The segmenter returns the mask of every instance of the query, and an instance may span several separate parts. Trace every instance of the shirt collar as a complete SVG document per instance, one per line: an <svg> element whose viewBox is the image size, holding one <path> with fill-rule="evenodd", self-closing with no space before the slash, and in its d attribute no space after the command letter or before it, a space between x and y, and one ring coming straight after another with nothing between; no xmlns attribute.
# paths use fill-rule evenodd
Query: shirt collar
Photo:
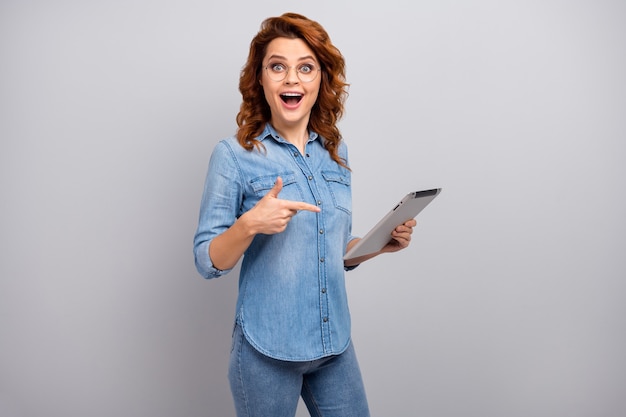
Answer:
<svg viewBox="0 0 626 417"><path fill-rule="evenodd" d="M288 143L284 138L280 136L269 122L266 124L264 129L260 136L257 139L262 142L268 138L272 138L277 141L281 143ZM319 137L323 145L324 139L315 132L309 130L309 137L308 142L316 141Z"/></svg>

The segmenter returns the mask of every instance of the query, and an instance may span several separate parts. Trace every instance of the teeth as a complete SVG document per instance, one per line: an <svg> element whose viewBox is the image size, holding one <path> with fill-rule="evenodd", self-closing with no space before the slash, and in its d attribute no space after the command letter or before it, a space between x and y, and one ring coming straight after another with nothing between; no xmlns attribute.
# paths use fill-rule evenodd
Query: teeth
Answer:
<svg viewBox="0 0 626 417"><path fill-rule="evenodd" d="M298 93L284 93L280 95L283 95L281 96L295 97L299 97L302 95Z"/></svg>

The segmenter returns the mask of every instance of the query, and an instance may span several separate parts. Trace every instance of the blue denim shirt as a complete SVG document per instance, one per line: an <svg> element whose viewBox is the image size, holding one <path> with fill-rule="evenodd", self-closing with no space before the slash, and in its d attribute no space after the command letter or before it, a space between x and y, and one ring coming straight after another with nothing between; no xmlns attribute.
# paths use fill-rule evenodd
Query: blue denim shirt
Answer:
<svg viewBox="0 0 626 417"><path fill-rule="evenodd" d="M195 264L200 274L206 278L215 278L230 272L214 268L208 255L208 247L212 240L231 226L239 216L252 208L273 186L278 175L283 179L283 188L277 198L306 202L320 206L321 212L300 211L292 218L284 232L271 235L257 234L243 256L239 280L239 289L236 307L236 320L241 326L248 341L263 354L280 360L305 361L343 352L350 343L350 317L344 279L345 270L342 257L351 238L351 172L333 161L323 146L323 138L311 132L303 156L294 145L284 139L268 124L259 139L265 147L265 153L261 150L246 151L234 137L220 141L211 155L200 211L199 222L194 239ZM341 142L338 153L347 162L347 147Z"/></svg>

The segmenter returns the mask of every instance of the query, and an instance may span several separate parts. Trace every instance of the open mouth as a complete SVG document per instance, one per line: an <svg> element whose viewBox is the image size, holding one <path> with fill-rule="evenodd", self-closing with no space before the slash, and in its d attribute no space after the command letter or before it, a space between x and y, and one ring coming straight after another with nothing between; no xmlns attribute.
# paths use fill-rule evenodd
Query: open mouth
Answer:
<svg viewBox="0 0 626 417"><path fill-rule="evenodd" d="M291 105L295 105L299 103L303 97L302 94L294 93L283 93L285 94L280 94L281 100L286 104Z"/></svg>

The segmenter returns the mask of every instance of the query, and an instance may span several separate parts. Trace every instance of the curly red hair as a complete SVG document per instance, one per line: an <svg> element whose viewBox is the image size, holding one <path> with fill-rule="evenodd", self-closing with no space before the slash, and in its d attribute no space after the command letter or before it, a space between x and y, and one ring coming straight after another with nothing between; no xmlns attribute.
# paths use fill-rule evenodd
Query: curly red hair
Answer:
<svg viewBox="0 0 626 417"><path fill-rule="evenodd" d="M345 81L345 61L342 54L331 42L329 35L320 24L296 13L286 13L280 16L268 18L262 22L260 30L251 42L247 61L240 74L239 89L242 95L242 103L236 118L238 128L236 136L241 146L250 151L255 147L262 148L262 144L256 138L262 131L271 118L271 112L259 81L261 77L262 63L268 44L276 38L302 39L315 54L321 65L321 82L317 100L311 111L308 128L325 138L324 146L334 161L347 168L346 162L338 156L338 145L343 138L336 124L343 115L345 101L348 94L347 89L349 85Z"/></svg>

